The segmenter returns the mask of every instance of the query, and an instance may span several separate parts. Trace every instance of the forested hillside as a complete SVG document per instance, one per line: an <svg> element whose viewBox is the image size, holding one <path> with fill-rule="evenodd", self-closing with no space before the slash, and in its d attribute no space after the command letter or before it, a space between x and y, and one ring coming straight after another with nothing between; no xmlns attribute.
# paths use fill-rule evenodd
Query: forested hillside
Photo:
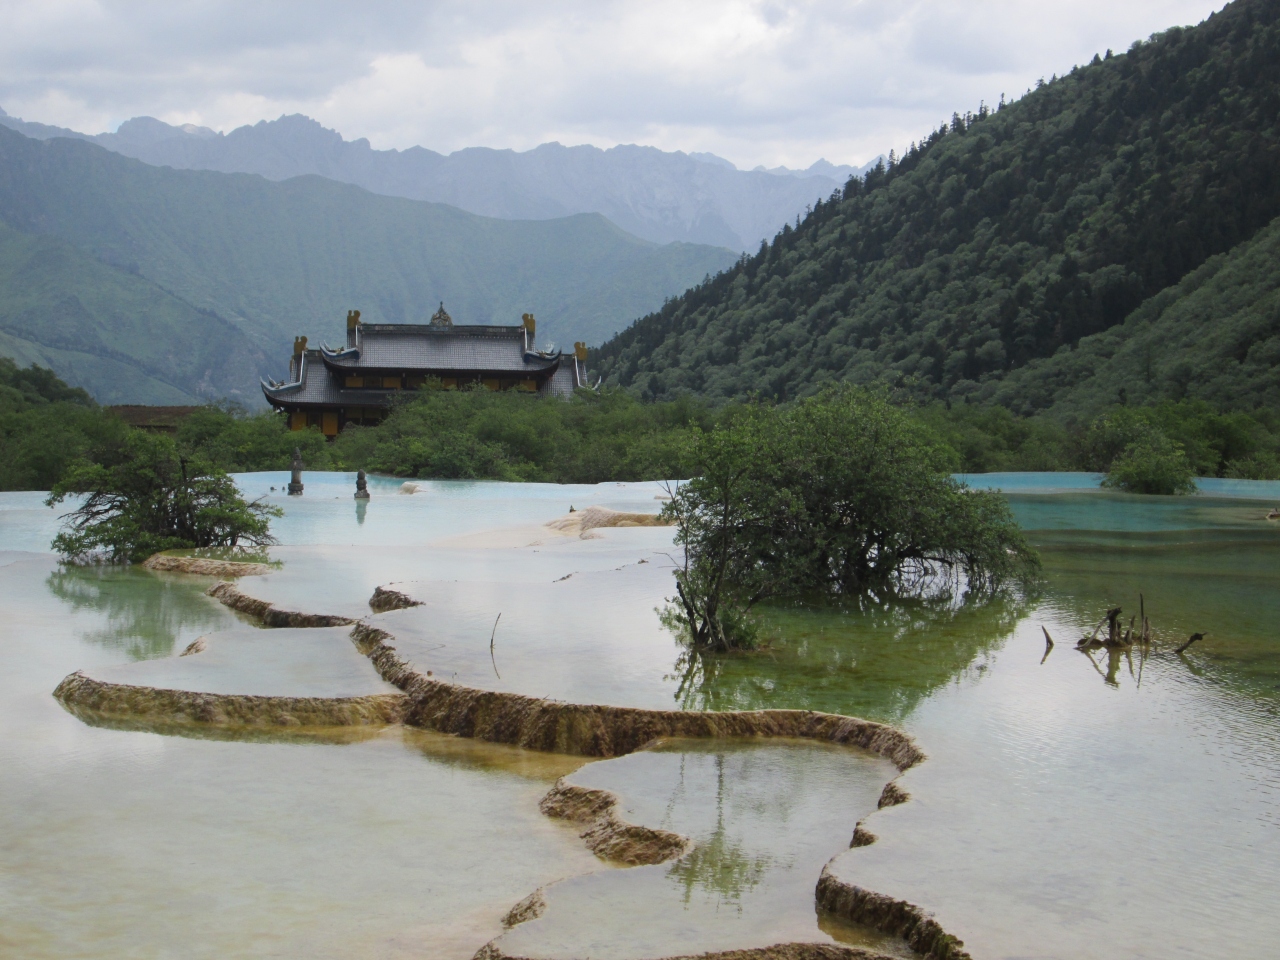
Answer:
<svg viewBox="0 0 1280 960"><path fill-rule="evenodd" d="M1175 29L1049 81L1016 102L951 120L887 167L857 181L730 270L669 303L602 346L593 359L608 381L637 387L647 397L691 392L714 398L759 393L784 399L811 392L828 379L888 380L924 398L993 400L1007 374L1119 325L1147 300L1253 236L1280 213L1280 5L1272 0L1239 0L1195 28ZM1216 348L1221 363L1274 365L1276 351L1254 346L1266 326L1255 324L1244 338ZM1215 301L1211 310L1179 313L1183 351L1196 326L1217 323L1220 307L1242 315L1249 305ZM1275 282L1276 260L1240 254L1239 267L1272 275L1252 287L1260 294ZM1029 407L1052 404L1054 393L1025 386L1007 397ZM1149 371L1176 374L1153 354ZM1103 383L1112 403L1121 384ZM1172 343L1152 340L1152 351L1173 349Z"/></svg>
<svg viewBox="0 0 1280 960"><path fill-rule="evenodd" d="M0 126L0 344L0 353L48 365L74 383L84 383L99 397L122 402L170 402L228 395L258 403L257 376L282 373L294 334L339 340L347 309L357 308L372 322L425 322L443 299L458 323L515 323L526 310L539 317L539 339L566 347L577 339L595 343L673 294L734 262L728 249L690 244L657 245L627 234L595 213L544 221L504 221L480 217L447 206L387 197L312 176L276 183L260 177L151 167L82 141L61 138L37 141ZM178 397L157 384L177 387Z"/></svg>
<svg viewBox="0 0 1280 960"><path fill-rule="evenodd" d="M1113 403L1144 404L1165 401L1203 400L1220 409L1280 408L1280 217L1250 239L1225 254L1216 254L1173 286L1149 299L1120 325L1080 340L1075 349L1061 349L1051 357L1034 361L1010 374L997 388L993 400L1020 413L1046 408L1080 422Z"/></svg>

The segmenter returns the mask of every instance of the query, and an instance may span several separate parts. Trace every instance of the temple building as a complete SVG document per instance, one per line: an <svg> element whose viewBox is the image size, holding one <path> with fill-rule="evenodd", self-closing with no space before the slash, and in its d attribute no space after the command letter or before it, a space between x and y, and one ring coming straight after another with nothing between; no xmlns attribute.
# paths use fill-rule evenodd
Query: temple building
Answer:
<svg viewBox="0 0 1280 960"><path fill-rule="evenodd" d="M566 398L586 383L586 344L576 343L574 353L537 351L534 346L535 319L526 313L519 326L455 325L442 304L428 325L362 323L359 311L348 311L346 345L339 349L308 349L306 337L296 337L287 382L262 380L263 395L274 408L286 412L293 431L317 425L326 436L333 437L347 424L373 425L385 417L399 391L418 389L431 377L447 390L478 384L492 390L512 390Z"/></svg>

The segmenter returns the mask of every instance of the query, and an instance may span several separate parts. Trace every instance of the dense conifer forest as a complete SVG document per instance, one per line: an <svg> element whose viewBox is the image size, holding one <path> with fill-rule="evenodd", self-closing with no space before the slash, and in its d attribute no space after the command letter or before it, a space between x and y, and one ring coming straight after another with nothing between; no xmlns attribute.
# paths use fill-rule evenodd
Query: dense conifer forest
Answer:
<svg viewBox="0 0 1280 960"><path fill-rule="evenodd" d="M754 255L663 306L602 346L592 358L607 382L632 387L645 397L666 398L686 392L714 399L763 395L784 400L813 393L827 380L885 381L922 399L999 400L1024 413L1053 405L1057 396L1027 377L1001 389L1001 380L1035 360L1068 356L1084 338L1111 331L1210 260L1250 240L1280 213L1280 4L1267 0L1238 0L1197 27L1169 31L1041 84L1020 99L954 118L863 180L856 179ZM1208 368L1168 371L1169 398L1217 395L1247 359L1274 372L1276 349L1250 350L1275 336L1277 323L1274 310ZM1102 404L1123 400L1124 382L1113 377L1095 386ZM1257 293L1273 287L1277 262L1263 257L1250 269L1267 274ZM1166 343L1152 341L1148 367L1160 368ZM1205 330L1219 319L1211 310L1194 321ZM1234 314L1250 311L1250 304L1235 303Z"/></svg>

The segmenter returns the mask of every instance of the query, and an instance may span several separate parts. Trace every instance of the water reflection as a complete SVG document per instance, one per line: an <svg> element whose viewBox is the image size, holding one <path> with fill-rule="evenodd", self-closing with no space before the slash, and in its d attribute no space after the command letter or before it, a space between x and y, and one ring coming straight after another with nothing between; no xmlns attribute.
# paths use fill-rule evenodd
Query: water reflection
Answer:
<svg viewBox="0 0 1280 960"><path fill-rule="evenodd" d="M137 567L113 566L63 566L51 573L45 582L50 593L74 611L96 613L98 625L79 632L78 639L125 652L131 659L140 660L173 655L181 628L214 629L226 623L226 612L203 595L204 582L187 577L159 574Z"/></svg>
<svg viewBox="0 0 1280 960"><path fill-rule="evenodd" d="M996 651L1034 604L1035 597L1018 594L968 602L947 598L903 600L879 603L869 600L839 608L823 605L777 605L758 608L768 642L761 650L748 653L714 654L682 649L669 678L677 683L675 698L683 710L748 710L777 707L818 710L895 721L910 713L931 692L985 666L979 661Z"/></svg>
<svg viewBox="0 0 1280 960"><path fill-rule="evenodd" d="M363 725L324 727L286 727L240 726L167 720L161 718L129 717L105 713L78 705L61 703L65 710L87 725L104 729L148 733L195 740L264 744L315 744L338 745L362 743L385 735L386 727Z"/></svg>
<svg viewBox="0 0 1280 960"><path fill-rule="evenodd" d="M521 778L549 783L582 767L588 760L584 757L538 751L448 734L443 734L419 728L406 727L400 730L405 746L436 764L465 770L513 774Z"/></svg>
<svg viewBox="0 0 1280 960"><path fill-rule="evenodd" d="M356 517L358 525L364 525L368 506L368 499L358 499L355 501Z"/></svg>
<svg viewBox="0 0 1280 960"><path fill-rule="evenodd" d="M1169 668L1165 673L1224 685L1236 690L1275 699L1280 689L1280 536L1273 530L1214 530L1144 535L1086 531L1036 533L1048 580L1042 616L1064 620L1080 632L1069 640L1087 634L1110 606L1121 606L1130 613L1138 612L1140 595L1157 637L1144 662L1140 651L1134 648L1135 674L1130 682L1137 689L1137 677L1150 672L1153 657ZM1121 684L1128 676L1128 658L1114 666L1104 652L1095 658L1103 677ZM1178 657L1173 650L1199 631L1207 636Z"/></svg>
<svg viewBox="0 0 1280 960"><path fill-rule="evenodd" d="M684 890L683 903L688 906L696 888L716 895L717 905L734 904L740 913L742 895L760 884L772 860L768 855L750 855L739 838L727 832L725 820L725 755L717 752L714 756L715 780L715 823L709 833L702 836L692 851L672 865L667 874ZM686 756L681 756L677 785L668 807L668 814L686 788ZM704 784L693 787L699 790Z"/></svg>
<svg viewBox="0 0 1280 960"><path fill-rule="evenodd" d="M820 926L813 902L813 887L825 861L848 844L852 825L872 810L885 783L896 771L889 762L854 749L807 741L703 740L672 739L629 756L590 763L566 779L581 786L612 791L620 800L619 816L626 822L670 831L689 838L694 847L674 863L602 872L553 885L545 891L547 908L541 917L518 925L498 943L504 956L571 957L651 957L684 956L789 942L821 942L828 938L881 951L891 946L884 937L854 926Z"/></svg>

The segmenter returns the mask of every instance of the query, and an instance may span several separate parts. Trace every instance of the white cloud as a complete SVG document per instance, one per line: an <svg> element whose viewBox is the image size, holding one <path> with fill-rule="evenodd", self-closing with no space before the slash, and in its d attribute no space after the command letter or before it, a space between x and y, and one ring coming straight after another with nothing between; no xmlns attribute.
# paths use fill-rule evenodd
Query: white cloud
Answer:
<svg viewBox="0 0 1280 960"><path fill-rule="evenodd" d="M0 105L14 115L95 132L140 114L225 129L297 111L378 147L422 145L446 152L472 145L525 148L550 140L606 146L628 142L721 154L741 165L806 166L821 155L836 162L859 162L919 137L952 113L1022 92L1035 81L1168 26L1198 22L1220 5L1209 0L911 0L895 3L865 0L725 0L622 2L483 2L385 3L113 2L109 0L0 1Z"/></svg>

